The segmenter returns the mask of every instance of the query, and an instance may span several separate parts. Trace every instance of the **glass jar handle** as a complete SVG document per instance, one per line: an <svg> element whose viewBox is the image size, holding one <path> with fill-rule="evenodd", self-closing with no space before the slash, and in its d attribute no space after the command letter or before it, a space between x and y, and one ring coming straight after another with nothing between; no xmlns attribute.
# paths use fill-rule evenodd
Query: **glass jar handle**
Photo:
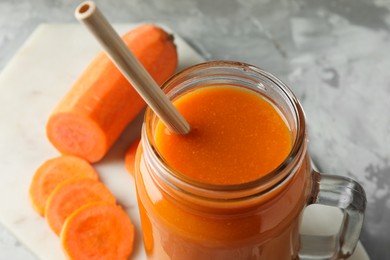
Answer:
<svg viewBox="0 0 390 260"><path fill-rule="evenodd" d="M366 198L364 190L360 184L350 178L339 176L321 174L313 170L312 174L313 182L313 186L311 198L308 204L320 204L340 208L344 214L342 223L338 234L331 236L326 236L300 235L301 245L299 256L300 260L325 259L344 259L350 256L353 252L358 242L363 222L366 205Z"/></svg>

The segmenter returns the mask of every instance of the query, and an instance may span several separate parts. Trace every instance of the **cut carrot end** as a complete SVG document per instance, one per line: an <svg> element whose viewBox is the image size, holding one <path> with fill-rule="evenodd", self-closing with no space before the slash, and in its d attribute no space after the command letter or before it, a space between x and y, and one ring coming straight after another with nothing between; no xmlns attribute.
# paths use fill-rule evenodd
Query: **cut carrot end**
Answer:
<svg viewBox="0 0 390 260"><path fill-rule="evenodd" d="M105 154L108 148L106 138L101 128L93 121L87 117L82 117L73 113L64 113L53 114L49 119L47 126L47 136L51 143L62 153L75 155L83 158L91 162L99 161Z"/></svg>
<svg viewBox="0 0 390 260"><path fill-rule="evenodd" d="M120 206L103 203L91 203L80 208L68 217L64 224L60 237L62 246L68 257L73 260L96 259L96 260L111 259L123 260L128 259L133 249L134 235L134 227L130 219Z"/></svg>
<svg viewBox="0 0 390 260"><path fill-rule="evenodd" d="M46 161L37 169L30 184L29 195L33 208L39 215L44 216L45 207L48 198L55 188L61 183L68 180L79 179L91 179L96 180L98 179L98 175L93 167L85 160L76 156L64 155Z"/></svg>
<svg viewBox="0 0 390 260"><path fill-rule="evenodd" d="M116 200L113 194L101 182L93 180L70 180L72 181L67 181L57 186L48 199L45 210L45 217L51 229L58 235L59 235L64 222L65 222L66 218L79 208L88 203L95 202L104 202L112 204L115 204Z"/></svg>

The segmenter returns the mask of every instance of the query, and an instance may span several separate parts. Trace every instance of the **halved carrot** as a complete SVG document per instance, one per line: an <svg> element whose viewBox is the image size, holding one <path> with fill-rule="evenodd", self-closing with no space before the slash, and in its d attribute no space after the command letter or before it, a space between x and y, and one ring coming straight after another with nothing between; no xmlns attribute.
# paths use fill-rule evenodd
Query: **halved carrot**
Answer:
<svg viewBox="0 0 390 260"><path fill-rule="evenodd" d="M69 259L76 260L104 260L108 259L123 260L128 259L133 249L134 235L134 227L129 217L119 206L102 203L91 203L80 208L68 217L64 224L60 237L62 246Z"/></svg>
<svg viewBox="0 0 390 260"><path fill-rule="evenodd" d="M49 140L61 153L77 155L86 159L91 162L97 162L103 157L124 129L145 106L144 101L105 54L101 53L88 67L55 109L48 120L46 130ZM129 48L141 62L157 83L161 84L173 74L176 68L178 60L176 48L173 42L173 37L162 29L149 24L140 26L124 35L122 38Z"/></svg>
<svg viewBox="0 0 390 260"><path fill-rule="evenodd" d="M135 161L137 150L140 140L141 139L139 139L132 143L128 149L125 154L125 167L128 172L134 177L135 173Z"/></svg>
<svg viewBox="0 0 390 260"><path fill-rule="evenodd" d="M96 180L98 179L98 175L90 163L83 159L75 156L64 155L45 161L38 169L35 173L31 182L29 191L29 195L33 208L42 216L44 215L44 211L47 199L51 193L56 187L57 185L66 180L77 179L84 179L86 178Z"/></svg>
<svg viewBox="0 0 390 260"><path fill-rule="evenodd" d="M101 182L93 180L70 180L72 181L67 181L57 186L48 199L45 210L45 217L51 229L58 235L59 235L64 222L69 215L82 206L88 203L95 202L106 202L111 204L115 204L116 200L113 194Z"/></svg>

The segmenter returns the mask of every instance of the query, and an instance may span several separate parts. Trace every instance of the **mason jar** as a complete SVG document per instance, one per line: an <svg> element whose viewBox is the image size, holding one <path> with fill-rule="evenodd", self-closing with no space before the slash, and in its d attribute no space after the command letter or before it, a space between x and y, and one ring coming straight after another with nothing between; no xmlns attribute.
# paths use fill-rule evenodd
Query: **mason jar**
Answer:
<svg viewBox="0 0 390 260"><path fill-rule="evenodd" d="M143 124L141 141L136 158L136 186L145 248L148 259L172 259L176 260L209 259L213 260L246 259L333 259L346 258L352 254L357 244L362 226L366 202L365 193L361 186L352 179L340 176L320 174L312 168L310 157L307 150L308 136L304 112L299 102L290 89L281 81L270 73L251 65L237 62L213 61L193 66L173 76L163 86L163 90L172 101L206 86L232 86L250 91L265 98L283 115L290 130L292 141L292 148L288 156L276 169L255 180L240 184L220 185L201 182L190 178L176 169L166 161L155 144L155 132L158 119L151 109L147 108ZM321 204L340 208L344 215L339 233L331 237L301 235L299 231L303 213L306 207L312 204Z"/></svg>

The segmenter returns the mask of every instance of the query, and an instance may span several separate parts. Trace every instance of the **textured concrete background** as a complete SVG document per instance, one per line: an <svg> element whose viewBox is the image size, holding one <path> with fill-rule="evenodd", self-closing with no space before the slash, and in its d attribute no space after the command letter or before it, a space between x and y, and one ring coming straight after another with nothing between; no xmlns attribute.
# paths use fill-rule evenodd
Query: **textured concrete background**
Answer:
<svg viewBox="0 0 390 260"><path fill-rule="evenodd" d="M184 0L126 0L110 1L96 1L111 22L157 22L167 25L182 36L207 59L221 59L238 60L254 64L271 72L286 82L293 89L304 106L309 122L311 154L322 171L353 177L365 187L368 197L367 216L361 238L363 244L372 259L388 259L390 252L390 94L390 0L326 0L200 0L196 1ZM76 23L73 14L75 7L81 2L72 0L0 0L0 71L39 23ZM0 227L0 259L34 259L7 231Z"/></svg>

